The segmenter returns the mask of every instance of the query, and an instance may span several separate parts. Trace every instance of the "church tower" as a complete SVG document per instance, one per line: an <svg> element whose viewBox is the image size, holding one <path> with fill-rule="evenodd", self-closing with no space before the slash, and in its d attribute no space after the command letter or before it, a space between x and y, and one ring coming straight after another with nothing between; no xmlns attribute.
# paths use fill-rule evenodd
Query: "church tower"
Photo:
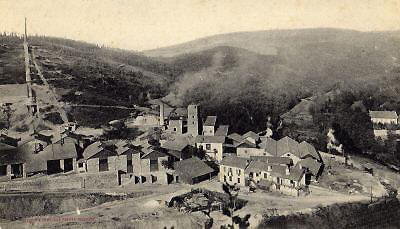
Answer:
<svg viewBox="0 0 400 229"><path fill-rule="evenodd" d="M199 110L199 106L197 105L189 105L188 108L188 112L187 127L188 133L192 135L192 136L196 136L199 135L199 115L200 117Z"/></svg>

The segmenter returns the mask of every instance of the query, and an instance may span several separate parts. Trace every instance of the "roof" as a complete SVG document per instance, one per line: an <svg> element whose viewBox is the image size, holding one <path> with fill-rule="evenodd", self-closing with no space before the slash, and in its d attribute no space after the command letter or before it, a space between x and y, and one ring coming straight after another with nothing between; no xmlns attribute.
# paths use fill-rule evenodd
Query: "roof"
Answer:
<svg viewBox="0 0 400 229"><path fill-rule="evenodd" d="M243 136L240 135L236 133L231 133L233 134L228 135L229 138L237 142L241 142L243 140Z"/></svg>
<svg viewBox="0 0 400 229"><path fill-rule="evenodd" d="M18 146L18 142L22 139L18 138L20 139L13 138L3 134L1 134L0 137L0 144L4 144L9 146L16 147ZM0 145L0 150L2 149Z"/></svg>
<svg viewBox="0 0 400 229"><path fill-rule="evenodd" d="M287 165L292 164L292 159L288 157L284 157L268 156L253 156L249 157L253 160L256 160L265 162L273 164L278 164Z"/></svg>
<svg viewBox="0 0 400 229"><path fill-rule="evenodd" d="M297 162L303 167L308 168L310 172L314 175L317 175L322 165L321 163L311 158L307 158Z"/></svg>
<svg viewBox="0 0 400 229"><path fill-rule="evenodd" d="M286 173L288 167L283 165L271 164L270 163L271 169L271 175L274 176L284 178L287 176Z"/></svg>
<svg viewBox="0 0 400 229"><path fill-rule="evenodd" d="M0 85L0 97L28 97L28 93L27 84L7 84L3 85Z"/></svg>
<svg viewBox="0 0 400 229"><path fill-rule="evenodd" d="M302 158L308 155L310 155L315 158L315 159L320 160L321 158L319 154L312 145L305 141L303 141L303 142L299 144L299 158Z"/></svg>
<svg viewBox="0 0 400 229"><path fill-rule="evenodd" d="M311 115L310 111L311 107L316 103L311 99L313 98L305 98L307 99L302 99L301 102L294 106L292 109L285 113L281 115L281 118L285 118L292 117L299 115Z"/></svg>
<svg viewBox="0 0 400 229"><path fill-rule="evenodd" d="M247 138L249 137L253 139L258 140L260 138L258 134L252 131L250 131L246 133L243 135L243 138Z"/></svg>
<svg viewBox="0 0 400 229"><path fill-rule="evenodd" d="M287 136L278 141L277 144L277 155L275 156L282 156L283 154L290 153L296 155L298 155L298 147L299 143L291 138Z"/></svg>
<svg viewBox="0 0 400 229"><path fill-rule="evenodd" d="M199 135L197 136L196 137L195 142L198 143L225 143L225 136L209 136Z"/></svg>
<svg viewBox="0 0 400 229"><path fill-rule="evenodd" d="M106 157L114 155L117 155L117 153L108 149L107 150L107 145L99 141L93 143L86 148L83 153L83 157L87 160L95 156L101 157L99 156Z"/></svg>
<svg viewBox="0 0 400 229"><path fill-rule="evenodd" d="M151 149L146 150L145 154L141 156L141 159L150 159L152 160L160 158L158 157L163 157L167 156L166 154L156 149L155 149L149 148Z"/></svg>
<svg viewBox="0 0 400 229"><path fill-rule="evenodd" d="M245 169L247 166L248 162L246 158L243 158L235 156L227 156L223 158L220 164L223 165L231 167L240 168Z"/></svg>
<svg viewBox="0 0 400 229"><path fill-rule="evenodd" d="M206 126L215 126L216 124L217 116L207 116L206 120L203 125Z"/></svg>
<svg viewBox="0 0 400 229"><path fill-rule="evenodd" d="M290 170L290 174L285 178L295 181L300 181L303 176L305 172L304 170L299 168L299 167L296 166L294 167Z"/></svg>
<svg viewBox="0 0 400 229"><path fill-rule="evenodd" d="M217 130L216 129L215 135L220 136L227 136L228 134L229 129L229 125L220 125Z"/></svg>
<svg viewBox="0 0 400 229"><path fill-rule="evenodd" d="M193 178L205 175L214 172L214 170L205 163L199 159L195 157L193 157L188 159L179 161L174 163L174 168L176 173L180 175L184 175L184 176Z"/></svg>
<svg viewBox="0 0 400 229"><path fill-rule="evenodd" d="M262 142L260 143L260 147L266 152L272 155L277 155L277 141L271 138L267 138Z"/></svg>
<svg viewBox="0 0 400 229"><path fill-rule="evenodd" d="M46 154L47 156L46 155L47 160L59 160L63 159L76 158L77 156L77 152L75 144L71 142L64 142L63 144L60 143L56 144L51 144L44 148L43 152L39 152L39 154Z"/></svg>
<svg viewBox="0 0 400 229"><path fill-rule="evenodd" d="M186 139L182 139L180 140L177 139L173 141L167 141L164 143L163 143L161 147L168 150L181 151L190 144L188 142Z"/></svg>
<svg viewBox="0 0 400 229"><path fill-rule="evenodd" d="M268 164L265 162L256 160L252 160L254 161L251 161L245 170L246 173L255 172L257 173L263 171L268 171Z"/></svg>
<svg viewBox="0 0 400 229"><path fill-rule="evenodd" d="M240 147L245 148L256 148L256 144L253 143L247 140L244 140L235 146L238 148Z"/></svg>
<svg viewBox="0 0 400 229"><path fill-rule="evenodd" d="M397 119L398 117L396 112L394 111L369 111L369 114L371 118L375 118L390 119Z"/></svg>

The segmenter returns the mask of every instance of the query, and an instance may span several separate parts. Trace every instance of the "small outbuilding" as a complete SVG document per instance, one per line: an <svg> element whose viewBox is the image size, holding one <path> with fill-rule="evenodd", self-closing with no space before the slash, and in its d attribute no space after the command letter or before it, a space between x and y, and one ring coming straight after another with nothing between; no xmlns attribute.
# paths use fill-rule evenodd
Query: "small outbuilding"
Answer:
<svg viewBox="0 0 400 229"><path fill-rule="evenodd" d="M174 163L174 165L176 180L178 182L190 184L195 184L206 180L211 179L215 172L215 171L204 162L199 159L195 157L193 157L188 159L180 161Z"/></svg>

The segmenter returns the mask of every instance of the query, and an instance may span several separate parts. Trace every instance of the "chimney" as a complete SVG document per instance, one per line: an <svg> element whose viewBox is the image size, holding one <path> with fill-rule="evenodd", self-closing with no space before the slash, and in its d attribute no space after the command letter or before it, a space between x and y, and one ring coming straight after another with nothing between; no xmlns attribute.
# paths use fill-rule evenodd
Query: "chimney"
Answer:
<svg viewBox="0 0 400 229"><path fill-rule="evenodd" d="M164 105L161 101L160 106L160 126L164 126L165 125L164 120Z"/></svg>
<svg viewBox="0 0 400 229"><path fill-rule="evenodd" d="M27 42L27 19L25 16L25 27L24 32L25 30L24 35L24 42Z"/></svg>

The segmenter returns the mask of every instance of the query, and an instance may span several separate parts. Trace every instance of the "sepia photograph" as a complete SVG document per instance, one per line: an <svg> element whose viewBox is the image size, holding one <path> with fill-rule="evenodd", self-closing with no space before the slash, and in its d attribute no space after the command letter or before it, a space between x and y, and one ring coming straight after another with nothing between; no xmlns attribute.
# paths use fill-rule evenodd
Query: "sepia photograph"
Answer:
<svg viewBox="0 0 400 229"><path fill-rule="evenodd" d="M400 83L400 0L111 0L0 0L0 229L77 229L81 228L162 229L382 229L400 229Z"/></svg>

